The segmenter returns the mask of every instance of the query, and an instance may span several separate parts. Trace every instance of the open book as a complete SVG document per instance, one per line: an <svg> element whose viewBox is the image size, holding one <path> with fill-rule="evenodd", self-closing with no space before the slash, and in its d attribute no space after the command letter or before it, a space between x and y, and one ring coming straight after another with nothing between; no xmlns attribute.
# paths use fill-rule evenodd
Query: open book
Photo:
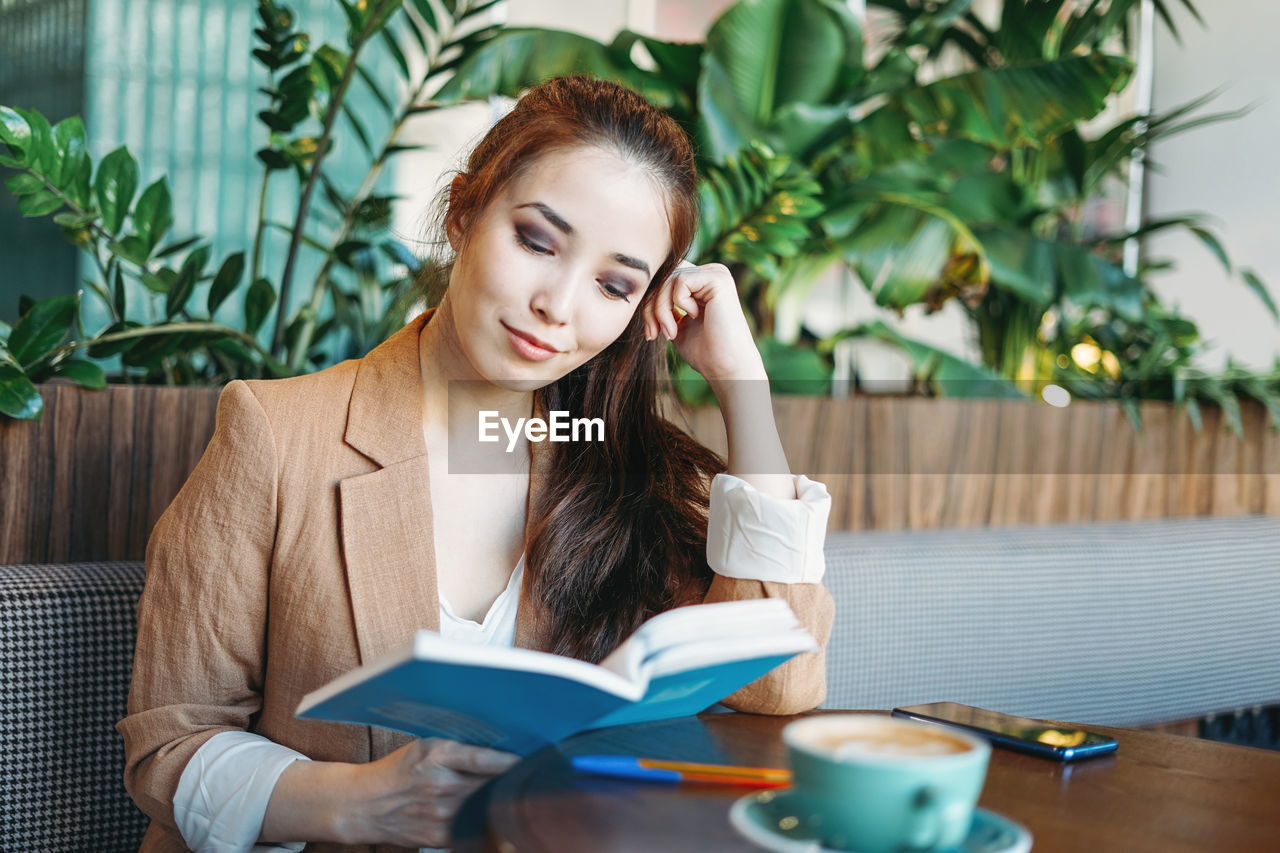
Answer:
<svg viewBox="0 0 1280 853"><path fill-rule="evenodd" d="M297 717L378 726L422 737L438 736L523 754L589 728L672 718L699 713L799 653L817 650L817 645L782 599L759 599L679 607L652 617L599 665L528 649L488 646L448 640L423 629L404 647L351 671L305 696L297 709Z"/></svg>

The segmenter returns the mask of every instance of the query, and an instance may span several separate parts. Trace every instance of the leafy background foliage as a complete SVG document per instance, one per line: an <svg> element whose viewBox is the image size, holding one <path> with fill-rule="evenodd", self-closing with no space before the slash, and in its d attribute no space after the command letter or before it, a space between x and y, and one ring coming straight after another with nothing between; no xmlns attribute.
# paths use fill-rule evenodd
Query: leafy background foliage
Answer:
<svg viewBox="0 0 1280 853"><path fill-rule="evenodd" d="M375 193L378 177L398 151L405 122L423 112L494 95L512 96L554 74L585 73L617 81L646 95L685 127L700 149L702 218L692 257L730 264L777 389L820 392L829 381L837 343L875 339L897 347L910 361L921 394L1026 395L1058 383L1079 396L1119 398L1135 419L1139 398L1175 399L1197 420L1199 402L1222 405L1238 430L1239 397L1257 398L1279 424L1280 372L1204 375L1191 367L1202 346L1196 325L1163 303L1148 284L1150 266L1126 273L1120 258L1124 242L1167 228L1187 228L1279 319L1276 304L1254 271L1235 268L1216 234L1197 216L1147 223L1136 234L1093 234L1084 211L1136 153L1163 137L1232 116L1203 113L1206 97L1164 115L1127 117L1098 132L1084 129L1130 81L1130 21L1138 0L1007 0L994 27L973 14L970 0L869 0L892 23L874 52L865 50L860 24L840 0L754 0L729 6L699 43L672 43L623 30L610 44L553 29L486 27L487 3L341 0L348 22L345 45L315 45L286 5L260 0L254 55L264 71L262 206L269 183L294 177L298 203L292 223L258 221L255 245L214 262L204 240L189 237L168 242L173 203L162 178L137 195L138 167L124 148L91 165L78 118L52 126L30 111L0 107L1 163L19 171L7 184L28 216L52 215L70 239L90 250L99 268L89 292L111 310L111 324L64 342L82 316L73 296L25 306L14 330L0 329L0 407L10 415L34 417L40 401L32 382L59 375L96 386L106 379L93 359L120 356L127 380L214 383L238 376L285 376L363 353L401 323L419 261L386 233L392 197ZM976 365L870 320L822 337L804 328L797 339L781 339L776 320L781 306L803 304L820 274L838 264L886 310L962 304L983 357ZM353 192L344 192L323 168L337 137L356 140L369 159L368 178ZM269 229L287 235L290 248L280 271L264 269L260 244ZM355 86L371 95L390 130L376 135L348 98ZM389 57L402 79L393 93L368 69L369 56ZM214 323L213 311L227 299L243 300L243 329ZM124 278L143 283L154 306L145 316L126 303ZM1175 10L1197 16L1192 0L1156 0L1157 14L1172 28ZM323 259L317 275L299 285L297 258L304 249ZM323 239L309 229L319 220L330 225ZM291 291L310 288L300 304ZM427 57L421 69L407 55Z"/></svg>
<svg viewBox="0 0 1280 853"><path fill-rule="evenodd" d="M1138 398L1168 398L1186 404L1195 420L1197 399L1238 409L1238 397L1254 397L1276 413L1280 367L1252 376L1236 368L1208 377L1191 366L1203 346L1194 323L1163 303L1148 283L1149 267L1127 274L1121 261L1124 242L1167 228L1188 228L1222 260L1225 273L1256 294L1263 309L1280 320L1272 297L1253 270L1235 269L1216 234L1197 216L1148 223L1136 234L1091 234L1085 212L1136 153L1156 140L1233 114L1203 114L1206 97L1164 115L1127 117L1087 136L1084 130L1129 83L1133 68L1126 54L1137 0L1007 0L994 27L974 15L969 0L870 0L869 5L890 18L889 33L873 55L864 51L859 22L836 0L760 0L734 4L713 23L702 44L672 44L624 31L607 46L576 37L558 66L528 47L551 35L531 30L501 33L470 58L444 96L459 95L469 67L503 68L488 84L510 96L553 70L593 72L650 94L689 130L700 147L704 217L694 254L731 264L776 384L813 385L830 375L832 354L843 339L876 339L897 347L912 363L919 392L951 395L1034 394L1055 383L1081 396L1120 399L1136 422ZM933 312L958 299L971 323L983 360L975 365L871 321L821 337L803 328L797 340L774 340L780 303L805 301L818 275L835 263L845 265L881 307L900 312L918 304ZM1156 1L1156 13L1173 28L1175 6L1199 19L1191 0Z"/></svg>

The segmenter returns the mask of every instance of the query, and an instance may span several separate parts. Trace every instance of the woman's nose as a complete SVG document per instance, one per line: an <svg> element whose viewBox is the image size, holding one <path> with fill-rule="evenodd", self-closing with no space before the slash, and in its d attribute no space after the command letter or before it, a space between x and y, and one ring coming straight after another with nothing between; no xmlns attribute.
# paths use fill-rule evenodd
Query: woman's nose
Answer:
<svg viewBox="0 0 1280 853"><path fill-rule="evenodd" d="M552 325L563 325L570 319L576 291L579 287L576 283L577 275L560 275L553 277L539 285L531 296L530 305L532 311L545 322Z"/></svg>

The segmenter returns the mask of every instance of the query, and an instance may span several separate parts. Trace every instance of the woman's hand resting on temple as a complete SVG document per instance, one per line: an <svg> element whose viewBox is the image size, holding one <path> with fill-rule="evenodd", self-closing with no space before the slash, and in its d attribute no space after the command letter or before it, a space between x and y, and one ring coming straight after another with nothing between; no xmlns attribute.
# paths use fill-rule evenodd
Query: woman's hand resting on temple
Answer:
<svg viewBox="0 0 1280 853"><path fill-rule="evenodd" d="M697 266L683 260L646 304L644 314L646 339L652 340L661 336L673 341L681 357L712 383L727 380L764 380L767 375L740 302L735 281L729 269L718 262Z"/></svg>

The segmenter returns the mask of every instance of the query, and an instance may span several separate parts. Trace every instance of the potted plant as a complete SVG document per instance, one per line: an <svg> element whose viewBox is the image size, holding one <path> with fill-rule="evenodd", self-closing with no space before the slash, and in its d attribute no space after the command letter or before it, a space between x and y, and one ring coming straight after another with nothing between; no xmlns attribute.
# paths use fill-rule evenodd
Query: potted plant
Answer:
<svg viewBox="0 0 1280 853"><path fill-rule="evenodd" d="M1277 305L1255 273L1235 270L1216 235L1194 216L1147 224L1135 234L1089 232L1080 215L1107 179L1154 139L1230 115L1200 115L1203 99L1165 115L1127 117L1089 137L1083 129L1128 82L1133 67L1123 50L1136 0L1092 4L1006 0L996 27L985 24L965 3L871 0L868 5L889 16L889 31L875 54L865 53L859 22L834 0L761 0L729 6L698 44L676 44L624 31L607 45L566 32L508 28L466 61L438 97L455 101L490 91L512 95L547 75L587 70L645 92L685 126L700 148L703 217L693 257L727 262L733 269L777 391L823 384L840 340L876 338L902 349L914 366L917 390L928 396L1023 398L1019 400L776 399L792 465L839 480L838 527L1028 522L1154 514L1276 511L1263 484L1280 462L1265 425L1280 426L1280 372L1202 374L1190 366L1201 345L1195 324L1165 304L1147 282L1148 269L1126 273L1119 254L1124 242L1164 228L1188 228L1210 247L1274 317ZM977 365L871 320L824 337L809 333L778 341L775 320L780 303L805 299L818 272L833 263L845 265L881 306L895 310L960 301L972 323L983 358ZM1078 397L1120 401L1059 410L1028 399L1052 384ZM939 77L937 60L948 50L963 57L961 70ZM717 418L694 413L694 424L714 444ZM1156 2L1157 13L1172 25L1172 3ZM1231 487L1213 489L1214 477L1236 477ZM1173 418L1172 406L1184 406L1188 419Z"/></svg>

